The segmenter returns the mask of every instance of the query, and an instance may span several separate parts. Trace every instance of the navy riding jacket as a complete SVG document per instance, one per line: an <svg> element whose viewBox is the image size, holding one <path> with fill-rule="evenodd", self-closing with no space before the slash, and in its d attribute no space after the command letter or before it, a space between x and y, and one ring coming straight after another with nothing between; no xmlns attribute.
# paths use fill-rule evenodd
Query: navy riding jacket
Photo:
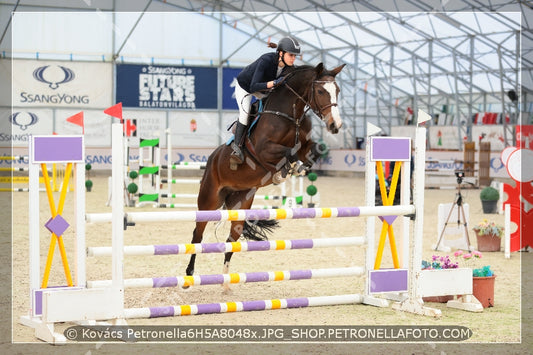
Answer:
<svg viewBox="0 0 533 355"><path fill-rule="evenodd" d="M237 79L240 86L249 93L251 93L267 89L267 82L276 79L278 64L278 60L279 56L277 52L265 53L255 61L246 67L238 74Z"/></svg>

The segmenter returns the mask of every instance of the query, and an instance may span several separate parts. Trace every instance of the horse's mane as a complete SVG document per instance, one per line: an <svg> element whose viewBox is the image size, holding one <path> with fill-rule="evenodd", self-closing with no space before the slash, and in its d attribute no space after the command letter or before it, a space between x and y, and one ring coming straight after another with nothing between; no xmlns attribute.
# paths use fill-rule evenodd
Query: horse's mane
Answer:
<svg viewBox="0 0 533 355"><path fill-rule="evenodd" d="M310 65L303 65L299 66L296 66L286 67L284 71L283 69L282 75L284 75L288 76L288 78L292 77L302 72L315 69L315 67Z"/></svg>

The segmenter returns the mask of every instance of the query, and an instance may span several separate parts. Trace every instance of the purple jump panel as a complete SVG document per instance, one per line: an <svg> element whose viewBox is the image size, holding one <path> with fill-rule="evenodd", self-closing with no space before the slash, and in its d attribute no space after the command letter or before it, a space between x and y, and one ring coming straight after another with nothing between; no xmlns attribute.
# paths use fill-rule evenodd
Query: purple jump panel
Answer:
<svg viewBox="0 0 533 355"><path fill-rule="evenodd" d="M371 137L370 153L371 157L370 156L371 161L409 161L411 157L411 140L408 138L384 137Z"/></svg>
<svg viewBox="0 0 533 355"><path fill-rule="evenodd" d="M31 142L30 159L30 163L43 163L66 162L84 163L84 141L83 136L32 136Z"/></svg>
<svg viewBox="0 0 533 355"><path fill-rule="evenodd" d="M373 270L369 272L370 282L370 293L393 292L404 292L408 291L408 269L384 269L382 270Z"/></svg>

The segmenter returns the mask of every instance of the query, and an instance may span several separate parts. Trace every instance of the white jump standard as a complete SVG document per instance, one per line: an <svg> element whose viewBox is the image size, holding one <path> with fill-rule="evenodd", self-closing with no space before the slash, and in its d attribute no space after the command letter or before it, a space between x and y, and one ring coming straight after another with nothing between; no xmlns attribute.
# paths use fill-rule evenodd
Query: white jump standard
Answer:
<svg viewBox="0 0 533 355"><path fill-rule="evenodd" d="M21 318L21 322L36 329L36 337L54 343L67 341L62 335L54 332L54 324L60 322L92 322L105 320L124 325L126 319L288 308L360 303L383 307L390 306L389 298L399 301L392 306L397 309L430 316L441 316L441 310L424 307L422 296L450 294L450 285L435 285L434 280L421 271L424 200L425 127L418 127L415 143L414 193L413 204L409 204L410 168L411 148L410 138L402 138L368 137L365 206L355 207L197 211L133 212L124 214L124 170L124 146L122 142L123 129L121 124L112 124L112 213L85 214L83 180L84 182L83 154L76 156L76 205L77 266L76 283L70 287L48 289L39 287L38 184L38 159L30 158L30 196L37 194L37 202L30 200L30 294L32 301L29 316ZM334 218L366 217L365 236L294 240L278 240L259 242L207 243L154 246L124 246L124 227L142 223L168 221L226 221L269 219ZM328 269L291 270L190 276L172 276L125 280L123 275L124 255L155 255L265 251L345 246L364 246L364 261L362 266L339 267ZM359 294L335 295L189 305L176 305L128 309L124 308L124 288L129 287L165 287L210 284L223 284L249 282L263 282L323 277L360 276L365 277L364 290ZM387 196L383 206L375 206L375 175L384 160L398 161L402 168L401 205L394 206ZM112 280L86 282L85 263L87 256L112 256ZM85 223L105 223L112 222L112 246L85 248ZM464 295L460 300L450 301L447 305L473 311L480 311L471 293L472 282L469 289L463 284L454 288L454 294ZM389 234L394 264L394 269L379 269L385 238ZM401 221L401 258L396 256L393 225L396 220ZM383 227L379 246L374 245L376 216L382 220ZM34 146L42 143L40 139L31 139ZM36 312L36 304L41 304L41 312ZM59 139L64 137L56 136L50 139ZM400 168L395 173L397 180Z"/></svg>

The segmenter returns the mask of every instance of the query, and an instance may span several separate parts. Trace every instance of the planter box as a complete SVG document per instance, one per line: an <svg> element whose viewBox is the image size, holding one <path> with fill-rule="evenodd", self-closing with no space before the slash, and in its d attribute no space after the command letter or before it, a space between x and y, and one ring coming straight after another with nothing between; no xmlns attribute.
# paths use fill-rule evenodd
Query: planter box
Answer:
<svg viewBox="0 0 533 355"><path fill-rule="evenodd" d="M494 306L494 291L495 281L496 275L486 277L473 277L473 293L476 298L482 303L483 308L492 307Z"/></svg>
<svg viewBox="0 0 533 355"><path fill-rule="evenodd" d="M497 205L498 201L482 201L484 200L481 201L482 205L483 213L488 214L494 214L498 213L498 210Z"/></svg>
<svg viewBox="0 0 533 355"><path fill-rule="evenodd" d="M473 293L472 273L472 269L468 268L459 268L455 269L433 270L420 270L419 287L419 295L423 297L436 296L459 295L469 295Z"/></svg>
<svg viewBox="0 0 533 355"><path fill-rule="evenodd" d="M479 235L477 231L475 230L473 231L476 233L476 237L477 241L478 251L483 252L495 252L500 251L501 247L501 240L503 239L497 236L489 235Z"/></svg>

